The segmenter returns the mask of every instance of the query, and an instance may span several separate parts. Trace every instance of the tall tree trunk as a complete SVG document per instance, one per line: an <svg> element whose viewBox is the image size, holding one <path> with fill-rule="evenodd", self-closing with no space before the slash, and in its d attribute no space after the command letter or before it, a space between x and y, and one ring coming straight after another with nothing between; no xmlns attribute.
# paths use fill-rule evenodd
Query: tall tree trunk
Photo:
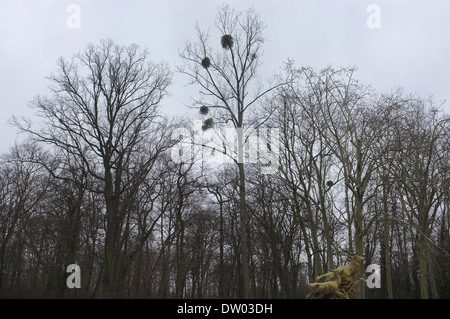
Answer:
<svg viewBox="0 0 450 319"><path fill-rule="evenodd" d="M345 201L347 216L347 222L348 242L348 249L349 251L353 251L353 243L352 224L353 224L352 219L352 211L350 208L350 199L349 192L350 190L348 186L348 180L347 176L344 172L345 184Z"/></svg>
<svg viewBox="0 0 450 319"><path fill-rule="evenodd" d="M252 298L251 293L250 284L249 261L248 247L247 232L247 227L248 219L246 203L245 196L245 183L244 162L238 163L239 173L239 185L240 207L240 226L241 248L241 263L242 267L243 289L243 298Z"/></svg>
<svg viewBox="0 0 450 319"><path fill-rule="evenodd" d="M419 254L419 267L420 273L419 277L420 289L420 293L421 299L429 299L428 287L428 283L427 250L427 244L425 236L426 235L421 232L419 232L419 248L418 246Z"/></svg>
<svg viewBox="0 0 450 319"><path fill-rule="evenodd" d="M364 234L363 215L363 200L366 186L367 182L363 181L362 155L362 151L361 140L357 138L356 149L356 192L354 193L355 203L354 219L355 223L355 249L356 255L364 256L364 243L363 238ZM364 285L359 285L356 289L357 293L355 297L363 299L365 298L364 289ZM364 270L361 266L359 270L356 274L356 278L362 278L364 275ZM366 176L364 179L367 181Z"/></svg>
<svg viewBox="0 0 450 319"><path fill-rule="evenodd" d="M355 242L355 253L360 256L364 256L363 228L362 203L362 196L355 196L355 212L354 216L355 224L355 234L354 238ZM358 285L356 288L357 293L356 296L358 298L365 299L364 290L364 285ZM363 266L359 270L355 275L356 278L362 278L364 274Z"/></svg>
<svg viewBox="0 0 450 319"><path fill-rule="evenodd" d="M176 224L177 233L176 242L176 268L177 266L176 275L176 298L179 299L183 298L183 292L185 279L184 268L185 261L184 250L184 223L182 219L181 212L181 208L177 211Z"/></svg>
<svg viewBox="0 0 450 319"><path fill-rule="evenodd" d="M420 186L417 211L418 215L418 240L419 248L418 246L419 256L419 267L420 273L419 278L421 299L429 299L428 278L428 252L429 248L427 236L428 220L428 212L425 206L426 196L426 189L425 182L421 181L421 185Z"/></svg>
<svg viewBox="0 0 450 319"><path fill-rule="evenodd" d="M388 209L387 196L386 187L387 186L383 185L383 211L384 215L383 230L384 253L386 272L386 279L387 299L393 299L392 273L391 264L391 258L389 240L389 218Z"/></svg>
<svg viewBox="0 0 450 319"><path fill-rule="evenodd" d="M318 239L317 231L316 222L314 219L314 213L313 215L311 204L307 202L306 204L308 213L311 233L312 246L313 252L312 250L313 261L314 277L323 274L322 260L321 258L320 251L320 247Z"/></svg>
<svg viewBox="0 0 450 319"><path fill-rule="evenodd" d="M114 272L116 243L118 239L119 219L118 212L119 206L118 208L119 201L114 195L112 176L111 171L107 169L105 176L105 190L104 190L106 209L106 231L105 238L104 261L101 290L100 293L100 297L105 299L113 297Z"/></svg>
<svg viewBox="0 0 450 319"><path fill-rule="evenodd" d="M427 256L428 274L429 278L431 295L433 299L438 299L438 295L436 282L435 275L433 257L432 250L428 248L427 252Z"/></svg>
<svg viewBox="0 0 450 319"><path fill-rule="evenodd" d="M334 269L333 253L333 249L332 245L333 243L333 239L331 235L331 230L326 212L326 209L324 205L323 205L321 209L322 213L323 223L324 223L323 230L326 242L326 267L327 267L324 271L324 272L328 272Z"/></svg>
<svg viewBox="0 0 450 319"><path fill-rule="evenodd" d="M225 296L224 277L225 273L224 268L224 231L223 210L223 204L222 199L220 194L219 193L220 198L219 203L219 214L220 212L219 221L220 225L219 226L219 249L220 253L219 258L219 298L224 298Z"/></svg>

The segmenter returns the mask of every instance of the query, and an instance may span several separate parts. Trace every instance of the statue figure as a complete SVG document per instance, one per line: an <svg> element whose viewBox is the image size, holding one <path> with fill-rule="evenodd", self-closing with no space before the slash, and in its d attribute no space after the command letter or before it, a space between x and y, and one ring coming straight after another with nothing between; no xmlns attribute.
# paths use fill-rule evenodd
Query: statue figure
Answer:
<svg viewBox="0 0 450 319"><path fill-rule="evenodd" d="M350 258L350 263L339 267L332 271L316 277L315 282L310 284L310 293L305 297L308 299L347 299L354 298L356 294L355 287L366 282L365 278L360 278L353 282L353 276L360 270L360 264L366 258L352 254L348 257Z"/></svg>

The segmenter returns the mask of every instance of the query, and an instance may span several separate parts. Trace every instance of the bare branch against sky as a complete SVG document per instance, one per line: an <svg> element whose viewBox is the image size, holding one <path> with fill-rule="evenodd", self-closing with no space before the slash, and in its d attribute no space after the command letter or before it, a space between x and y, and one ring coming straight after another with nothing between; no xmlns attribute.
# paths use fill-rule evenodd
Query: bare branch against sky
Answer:
<svg viewBox="0 0 450 319"><path fill-rule="evenodd" d="M392 1L382 0L360 1L323 1L263 0L257 1L236 0L227 2L238 11L253 6L266 23L264 53L262 74L268 78L290 57L299 65L321 68L331 65L357 67L356 78L380 91L390 91L402 86L405 91L423 96L433 95L437 103L450 99L450 36L450 1ZM167 61L173 70L179 62L179 49L195 37L195 23L207 28L213 24L217 9L224 1L211 0L93 1L28 0L16 1L0 0L0 83L1 109L0 130L0 152L6 151L17 139L16 130L6 123L12 115L31 117L29 102L38 94L47 94L48 76L56 69L58 57L69 58L86 47L87 43L97 43L101 39L110 38L119 44L127 45L133 43L148 48L153 61ZM162 111L171 114L187 112L192 90L177 73L170 88L171 97L165 100ZM450 107L448 102L442 106L448 111Z"/></svg>

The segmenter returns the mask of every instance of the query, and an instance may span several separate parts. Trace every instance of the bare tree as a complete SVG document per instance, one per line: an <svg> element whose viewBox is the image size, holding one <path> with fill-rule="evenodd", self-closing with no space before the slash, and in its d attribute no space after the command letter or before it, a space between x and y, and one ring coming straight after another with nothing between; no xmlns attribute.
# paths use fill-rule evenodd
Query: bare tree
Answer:
<svg viewBox="0 0 450 319"><path fill-rule="evenodd" d="M449 193L449 182L448 177L444 172L448 165L448 150L447 146L450 120L448 116L442 115L435 107L432 100L409 98L406 110L400 120L396 122L395 131L399 149L397 161L395 161L393 173L395 180L398 184L399 198L409 223L417 235L417 241L419 265L420 296L424 299L428 299L431 291L432 298L437 298L437 293L432 254L432 233L435 226L439 210L443 205L445 196Z"/></svg>
<svg viewBox="0 0 450 319"><path fill-rule="evenodd" d="M240 224L243 289L243 298L251 297L247 232L248 215L246 201L244 159L245 128L253 124L253 129L267 121L267 115L260 117L249 117L250 114L256 115L255 108L277 85L262 86L258 78L258 72L261 65L262 46L264 42L263 33L264 25L259 16L253 9L240 13L235 13L229 6L225 5L219 8L216 20L216 28L220 36L220 42L217 38L217 44L221 43L221 49L215 50L209 43L211 34L200 30L200 26L196 28L198 41L193 44L189 42L181 53L181 57L185 63L178 70L189 77L189 84L194 84L200 87L200 98L194 100L194 106L199 108L201 115L213 114L204 121L203 130L230 123L237 133L237 158L232 158L239 168ZM233 157L232 152L225 149L228 155Z"/></svg>
<svg viewBox="0 0 450 319"><path fill-rule="evenodd" d="M33 248L25 238L29 233L25 226L33 224L29 221L32 220L43 198L48 195L49 185L49 176L42 171L42 167L27 160L31 157L37 156L39 152L37 146L27 143L14 146L8 154L1 156L0 171L0 294L9 289L12 297L16 294L20 295L22 291L16 290L15 284L19 283L19 288L22 282L23 274L27 270L21 269L24 248L28 247L31 252ZM33 270L36 274L41 265L36 263ZM40 257L40 250L35 254ZM30 240L38 241L37 237ZM52 252L48 251L44 253L50 254ZM15 283L14 278L18 278Z"/></svg>
<svg viewBox="0 0 450 319"><path fill-rule="evenodd" d="M29 122L15 121L20 130L29 133L33 141L50 145L71 156L87 173L102 182L102 189L95 190L103 194L106 205L106 227L105 248L102 283L102 296L106 297L111 296L118 256L121 233L120 228L127 212L124 208L123 196L132 183L124 183L125 175L132 170L138 171L137 176L151 167L159 153L168 146L165 139L158 135L158 121L157 106L165 95L171 76L166 64L148 62L148 51L141 52L137 45L121 46L114 44L110 39L97 45L89 45L84 52L76 55L69 62L62 58L58 62L59 72L50 76L52 97L37 96L31 104L43 121L41 129L33 129ZM133 168L132 158L141 157L140 168ZM144 137L151 135L155 138L150 146L143 144L148 141Z"/></svg>
<svg viewBox="0 0 450 319"><path fill-rule="evenodd" d="M323 138L321 132L324 128L317 118L312 120L309 115L316 107L311 92L302 93L302 98L293 100L290 93L290 89L285 89L279 100L279 110L277 120L281 129L281 139L283 147L281 153L281 162L279 176L285 186L289 191L287 196L292 204L292 210L297 220L301 224L305 237L305 243L310 269L309 275L311 280L316 276L323 273L324 269L328 271L334 268L333 255L333 245L331 225L333 217L330 213L329 201L331 189L336 182L337 174L332 172L333 164L332 152ZM321 258L320 233L324 234L324 239L326 250L326 258ZM311 233L308 237L306 229ZM301 214L304 210L305 215Z"/></svg>
<svg viewBox="0 0 450 319"><path fill-rule="evenodd" d="M390 98L379 97L370 87L360 84L354 77L354 69L343 68L339 69L328 68L317 72L307 68L297 70L292 67L289 71L298 74L297 79L301 79L287 94L292 98L292 102L300 105L319 135L327 150L334 155L337 166L335 181L342 179L346 205L345 210L348 233L348 247L359 255L364 255L364 239L370 226L375 220L373 215L365 211L365 205L377 194L377 187L368 188L370 182L375 180L375 173L385 154L393 150L389 144L385 144L382 138L393 119L392 115L400 102L395 94ZM364 291L361 285L358 289L359 298L364 296ZM363 277L362 269L357 275ZM336 183L331 180L330 187ZM320 171L314 173L320 177ZM320 156L314 162L320 161Z"/></svg>

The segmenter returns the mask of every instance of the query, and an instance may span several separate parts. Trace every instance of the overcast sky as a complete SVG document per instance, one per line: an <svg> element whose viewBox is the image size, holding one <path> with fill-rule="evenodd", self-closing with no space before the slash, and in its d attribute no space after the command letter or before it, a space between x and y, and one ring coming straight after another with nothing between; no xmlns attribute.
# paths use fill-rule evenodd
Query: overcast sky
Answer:
<svg viewBox="0 0 450 319"><path fill-rule="evenodd" d="M168 62L173 70L180 61L178 54L187 40L195 40L194 28L197 22L205 29L213 26L218 6L226 2L238 11L245 10L253 5L266 25L262 74L272 75L290 57L299 66L310 66L318 69L328 66L357 66L356 78L384 93L402 86L406 92L416 93L424 97L432 94L437 101L446 100L445 109L450 114L450 0L371 1L359 0L241 0L227 1L205 0L89 0L85 1L69 0L0 0L0 153L7 151L17 138L15 129L8 126L6 122L13 114L19 116L31 116L29 101L38 94L46 94L49 82L44 78L56 70L56 60L61 56L68 58L85 48L89 42L96 44L102 39L110 38L118 44L136 43L149 49L151 60ZM185 87L186 79L176 74L170 92L172 96L163 102L162 111L171 114L181 114L187 111L185 104L196 91ZM71 3L79 9L79 26L77 20L69 19L73 13Z"/></svg>

